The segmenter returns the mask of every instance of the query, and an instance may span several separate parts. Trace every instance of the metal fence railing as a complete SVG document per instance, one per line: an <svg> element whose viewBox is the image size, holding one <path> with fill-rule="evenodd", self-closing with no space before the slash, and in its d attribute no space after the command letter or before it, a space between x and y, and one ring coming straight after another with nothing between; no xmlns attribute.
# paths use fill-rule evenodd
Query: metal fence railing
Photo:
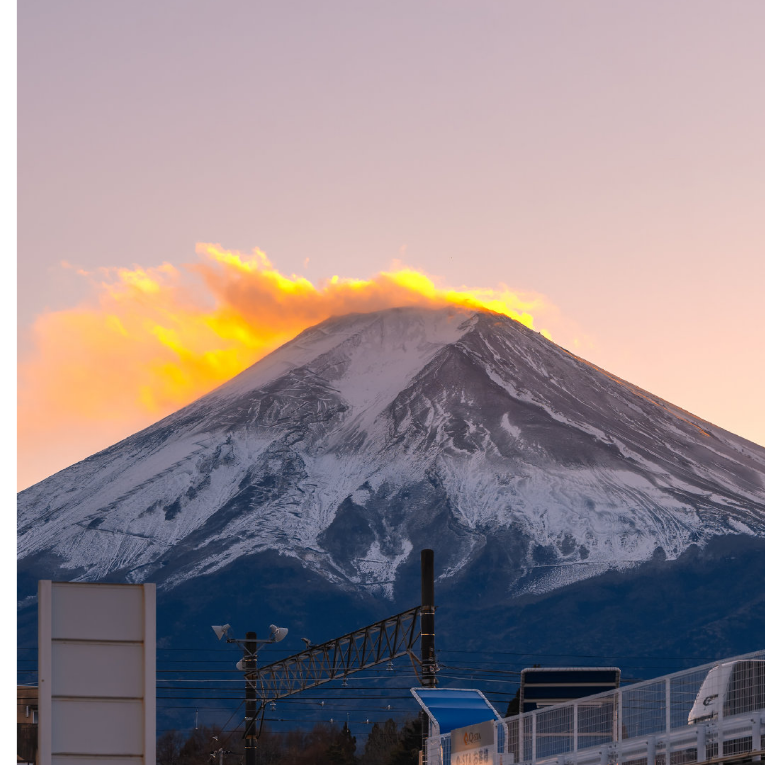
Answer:
<svg viewBox="0 0 765 765"><path fill-rule="evenodd" d="M496 723L498 745L495 765L527 764L555 761L559 765L680 765L760 751L765 743L765 650L722 660L603 693L517 715ZM451 765L449 735L432 737L428 743L428 765Z"/></svg>

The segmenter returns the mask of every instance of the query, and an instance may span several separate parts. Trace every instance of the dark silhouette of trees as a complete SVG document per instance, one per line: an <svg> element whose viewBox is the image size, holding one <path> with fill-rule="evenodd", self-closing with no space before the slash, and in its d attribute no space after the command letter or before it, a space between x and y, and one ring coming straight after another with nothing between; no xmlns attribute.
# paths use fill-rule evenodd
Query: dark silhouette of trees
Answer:
<svg viewBox="0 0 765 765"><path fill-rule="evenodd" d="M179 761L180 751L184 741L183 737L175 730L167 730L159 738L157 742L157 751L156 753L157 765L179 765Z"/></svg>
<svg viewBox="0 0 765 765"><path fill-rule="evenodd" d="M394 720L390 719L383 724L375 723L370 730L364 752L357 756L357 741L347 722L341 726L319 722L309 729L295 729L283 732L275 732L264 726L258 741L257 765L418 765L418 754L421 744L421 721L417 718L409 721L400 730ZM220 761L217 752L223 747L223 765L240 765L243 761L243 747L240 731L222 733L218 726L201 726L185 736L174 730L165 731L157 741L157 765L217 765Z"/></svg>
<svg viewBox="0 0 765 765"><path fill-rule="evenodd" d="M400 733L394 719L388 719L382 726L378 723L374 723L368 736L363 755L359 759L361 765L386 765L387 760L399 741Z"/></svg>
<svg viewBox="0 0 765 765"><path fill-rule="evenodd" d="M514 697L509 701L505 716L508 717L518 715L520 712L520 688L518 688Z"/></svg>
<svg viewBox="0 0 765 765"><path fill-rule="evenodd" d="M422 744L422 722L419 716L407 721L403 727L397 744L392 750L389 757L386 761L386 765L418 765L419 759L419 754Z"/></svg>
<svg viewBox="0 0 765 765"><path fill-rule="evenodd" d="M356 738L352 736L347 721L341 730L327 749L326 756L330 765L355 765L356 761L355 753L356 747Z"/></svg>
<svg viewBox="0 0 765 765"><path fill-rule="evenodd" d="M243 752L241 734L234 733L232 737L222 732L219 725L203 726L191 731L185 739L178 731L171 730L165 731L159 738L157 742L157 765L217 765L219 758L213 754L222 747L227 753L224 757L224 763L231 765L240 759L227 759Z"/></svg>

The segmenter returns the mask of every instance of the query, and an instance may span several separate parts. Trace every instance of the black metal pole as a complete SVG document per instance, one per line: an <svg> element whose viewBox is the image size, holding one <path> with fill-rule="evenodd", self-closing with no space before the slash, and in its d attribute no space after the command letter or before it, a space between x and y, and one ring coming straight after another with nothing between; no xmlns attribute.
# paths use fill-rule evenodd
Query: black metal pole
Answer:
<svg viewBox="0 0 765 765"><path fill-rule="evenodd" d="M255 632L246 632L244 667L246 687L245 704L245 765L255 765L256 745L256 722L254 718L257 712L257 690L256 686L257 676L250 678L250 673L257 669L257 637Z"/></svg>
<svg viewBox="0 0 765 765"><path fill-rule="evenodd" d="M434 551L430 549L422 549L421 555L421 682L424 687L436 688L437 682L435 671L435 634L434 617L435 613L434 592ZM420 713L422 744L420 761L422 765L427 765L427 741L429 734L429 718L422 709Z"/></svg>
<svg viewBox="0 0 765 765"><path fill-rule="evenodd" d="M421 553L421 649L422 671L422 686L427 687L435 687L437 683L435 668L435 630L434 617L435 613L434 592L434 550L425 548Z"/></svg>

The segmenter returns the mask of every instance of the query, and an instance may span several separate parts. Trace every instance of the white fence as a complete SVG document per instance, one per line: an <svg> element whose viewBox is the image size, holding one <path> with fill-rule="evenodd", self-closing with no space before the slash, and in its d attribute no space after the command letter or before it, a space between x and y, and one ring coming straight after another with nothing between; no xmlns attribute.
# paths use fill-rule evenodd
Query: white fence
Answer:
<svg viewBox="0 0 765 765"><path fill-rule="evenodd" d="M563 765L679 765L762 751L765 737L765 654L765 650L723 660L611 691L515 716L496 723L499 748L497 765L552 763ZM428 741L428 765L451 765L449 735L431 737Z"/></svg>

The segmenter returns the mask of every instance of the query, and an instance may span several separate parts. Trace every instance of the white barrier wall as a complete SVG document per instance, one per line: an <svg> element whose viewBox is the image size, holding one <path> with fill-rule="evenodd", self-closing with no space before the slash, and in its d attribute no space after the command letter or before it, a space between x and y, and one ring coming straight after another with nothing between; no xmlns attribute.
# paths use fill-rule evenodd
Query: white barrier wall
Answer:
<svg viewBox="0 0 765 765"><path fill-rule="evenodd" d="M497 752L489 765L601 765L614 762L665 765L670 762L697 763L749 756L756 762L761 761L765 726L765 653L765 649L744 655L716 660L707 664L589 696L509 717L495 723ZM466 733L460 731L428 737L428 765L482 765L480 750L465 757L460 749L477 740Z"/></svg>
<svg viewBox="0 0 765 765"><path fill-rule="evenodd" d="M132 585L97 583L71 583L42 580L38 584L39 652L39 758L42 765L156 765L156 597L154 584Z"/></svg>

